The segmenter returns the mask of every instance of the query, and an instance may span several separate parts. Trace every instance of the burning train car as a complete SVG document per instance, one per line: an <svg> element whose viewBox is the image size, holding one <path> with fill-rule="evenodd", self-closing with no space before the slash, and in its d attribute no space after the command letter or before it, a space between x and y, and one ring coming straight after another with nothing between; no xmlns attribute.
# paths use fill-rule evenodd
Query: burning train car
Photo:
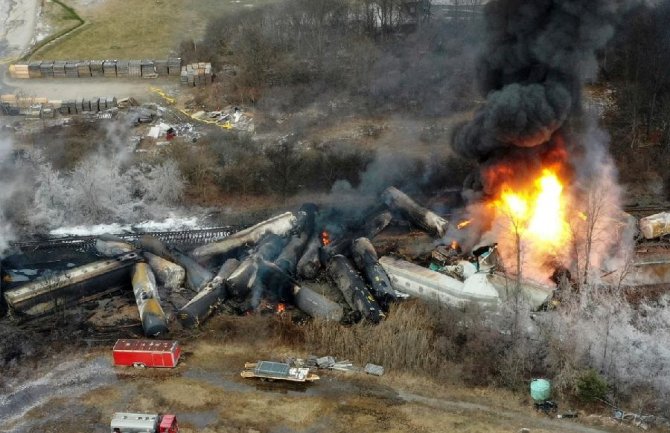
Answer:
<svg viewBox="0 0 670 433"><path fill-rule="evenodd" d="M453 266L433 270L386 255L380 259L375 247L375 239L383 237L388 227L418 228L427 233L426 241L432 245L450 243L448 235L454 230L470 230L468 223L450 228L447 220L420 205L396 188L388 188L381 194L380 205L373 209L373 214L353 225L331 232L326 227L336 226L313 205L305 205L298 211L284 213L210 243L196 246L190 253L173 244L166 244L155 236L137 236L134 242L110 236L97 238L94 243L97 254L118 256L70 270L49 280L42 279L9 290L4 294L8 304L15 311L30 314L48 312L60 304L54 300L78 301L85 298L81 283L99 275L105 281L118 277L118 284L132 290L145 336L166 335L172 327L171 318L175 316L184 327L199 327L224 304L241 313L259 313L271 304L273 311L294 308L312 317L328 320L366 320L376 324L384 319L390 304L410 295L427 301L456 305L471 301L495 307L504 297L506 277L494 276L494 266L484 266L474 275L454 275ZM533 306L540 305L551 291L540 285L528 290ZM467 260L469 254L456 247L443 254L455 260ZM320 291L308 282L316 279L332 283L327 291ZM167 299L160 299L159 290L163 291ZM390 223L405 220L405 225Z"/></svg>

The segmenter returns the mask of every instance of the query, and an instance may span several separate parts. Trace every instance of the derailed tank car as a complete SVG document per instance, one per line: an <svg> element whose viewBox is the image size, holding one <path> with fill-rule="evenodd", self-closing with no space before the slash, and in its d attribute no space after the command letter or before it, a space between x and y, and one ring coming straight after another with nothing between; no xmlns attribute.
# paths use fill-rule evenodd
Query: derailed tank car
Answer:
<svg viewBox="0 0 670 433"><path fill-rule="evenodd" d="M8 290L3 293L8 305L15 311L20 313L34 316L50 312L57 308L72 304L86 296L105 291L115 287L122 287L127 284L131 267L141 259L136 252L131 252L112 259L102 260L77 267L53 275L42 277L36 280Z"/></svg>

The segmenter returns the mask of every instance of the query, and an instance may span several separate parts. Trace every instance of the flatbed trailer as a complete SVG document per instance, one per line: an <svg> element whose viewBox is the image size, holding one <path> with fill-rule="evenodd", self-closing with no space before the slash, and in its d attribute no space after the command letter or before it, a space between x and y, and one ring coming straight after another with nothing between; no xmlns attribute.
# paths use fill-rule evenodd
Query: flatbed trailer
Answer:
<svg viewBox="0 0 670 433"><path fill-rule="evenodd" d="M245 378L258 378L262 380L266 380L273 381L277 380L302 383L307 382L311 382L319 380L319 376L313 373L310 373L309 368L291 367L289 364L269 361L259 361L255 363L245 363L245 369L240 375Z"/></svg>

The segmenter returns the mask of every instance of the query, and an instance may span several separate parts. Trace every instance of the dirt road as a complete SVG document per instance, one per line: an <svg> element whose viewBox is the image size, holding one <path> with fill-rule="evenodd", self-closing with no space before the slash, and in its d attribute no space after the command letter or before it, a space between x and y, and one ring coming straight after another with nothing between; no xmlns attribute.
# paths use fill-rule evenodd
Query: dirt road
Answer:
<svg viewBox="0 0 670 433"><path fill-rule="evenodd" d="M179 88L179 81L172 79L156 79L146 80L92 78L88 79L36 79L24 80L12 79L5 75L4 79L0 85L3 93L19 93L26 96L43 97L60 100L66 99L87 98L106 96L112 96L120 98L132 96L140 100L151 93L150 87L157 86L167 90L174 91Z"/></svg>

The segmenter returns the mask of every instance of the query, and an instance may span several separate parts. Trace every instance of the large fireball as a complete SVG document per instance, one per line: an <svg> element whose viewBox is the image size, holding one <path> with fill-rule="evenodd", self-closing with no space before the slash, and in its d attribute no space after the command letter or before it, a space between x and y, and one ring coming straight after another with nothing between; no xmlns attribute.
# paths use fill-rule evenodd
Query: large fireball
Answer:
<svg viewBox="0 0 670 433"><path fill-rule="evenodd" d="M539 264L561 254L569 244L570 236L570 230L566 218L567 199L565 193L563 183L553 169L543 169L538 177L521 186L512 187L503 185L498 196L492 200L491 204L494 209L496 223L502 227L503 235L500 240L501 246L505 255L509 257L515 257L515 249L521 248L525 258Z"/></svg>

